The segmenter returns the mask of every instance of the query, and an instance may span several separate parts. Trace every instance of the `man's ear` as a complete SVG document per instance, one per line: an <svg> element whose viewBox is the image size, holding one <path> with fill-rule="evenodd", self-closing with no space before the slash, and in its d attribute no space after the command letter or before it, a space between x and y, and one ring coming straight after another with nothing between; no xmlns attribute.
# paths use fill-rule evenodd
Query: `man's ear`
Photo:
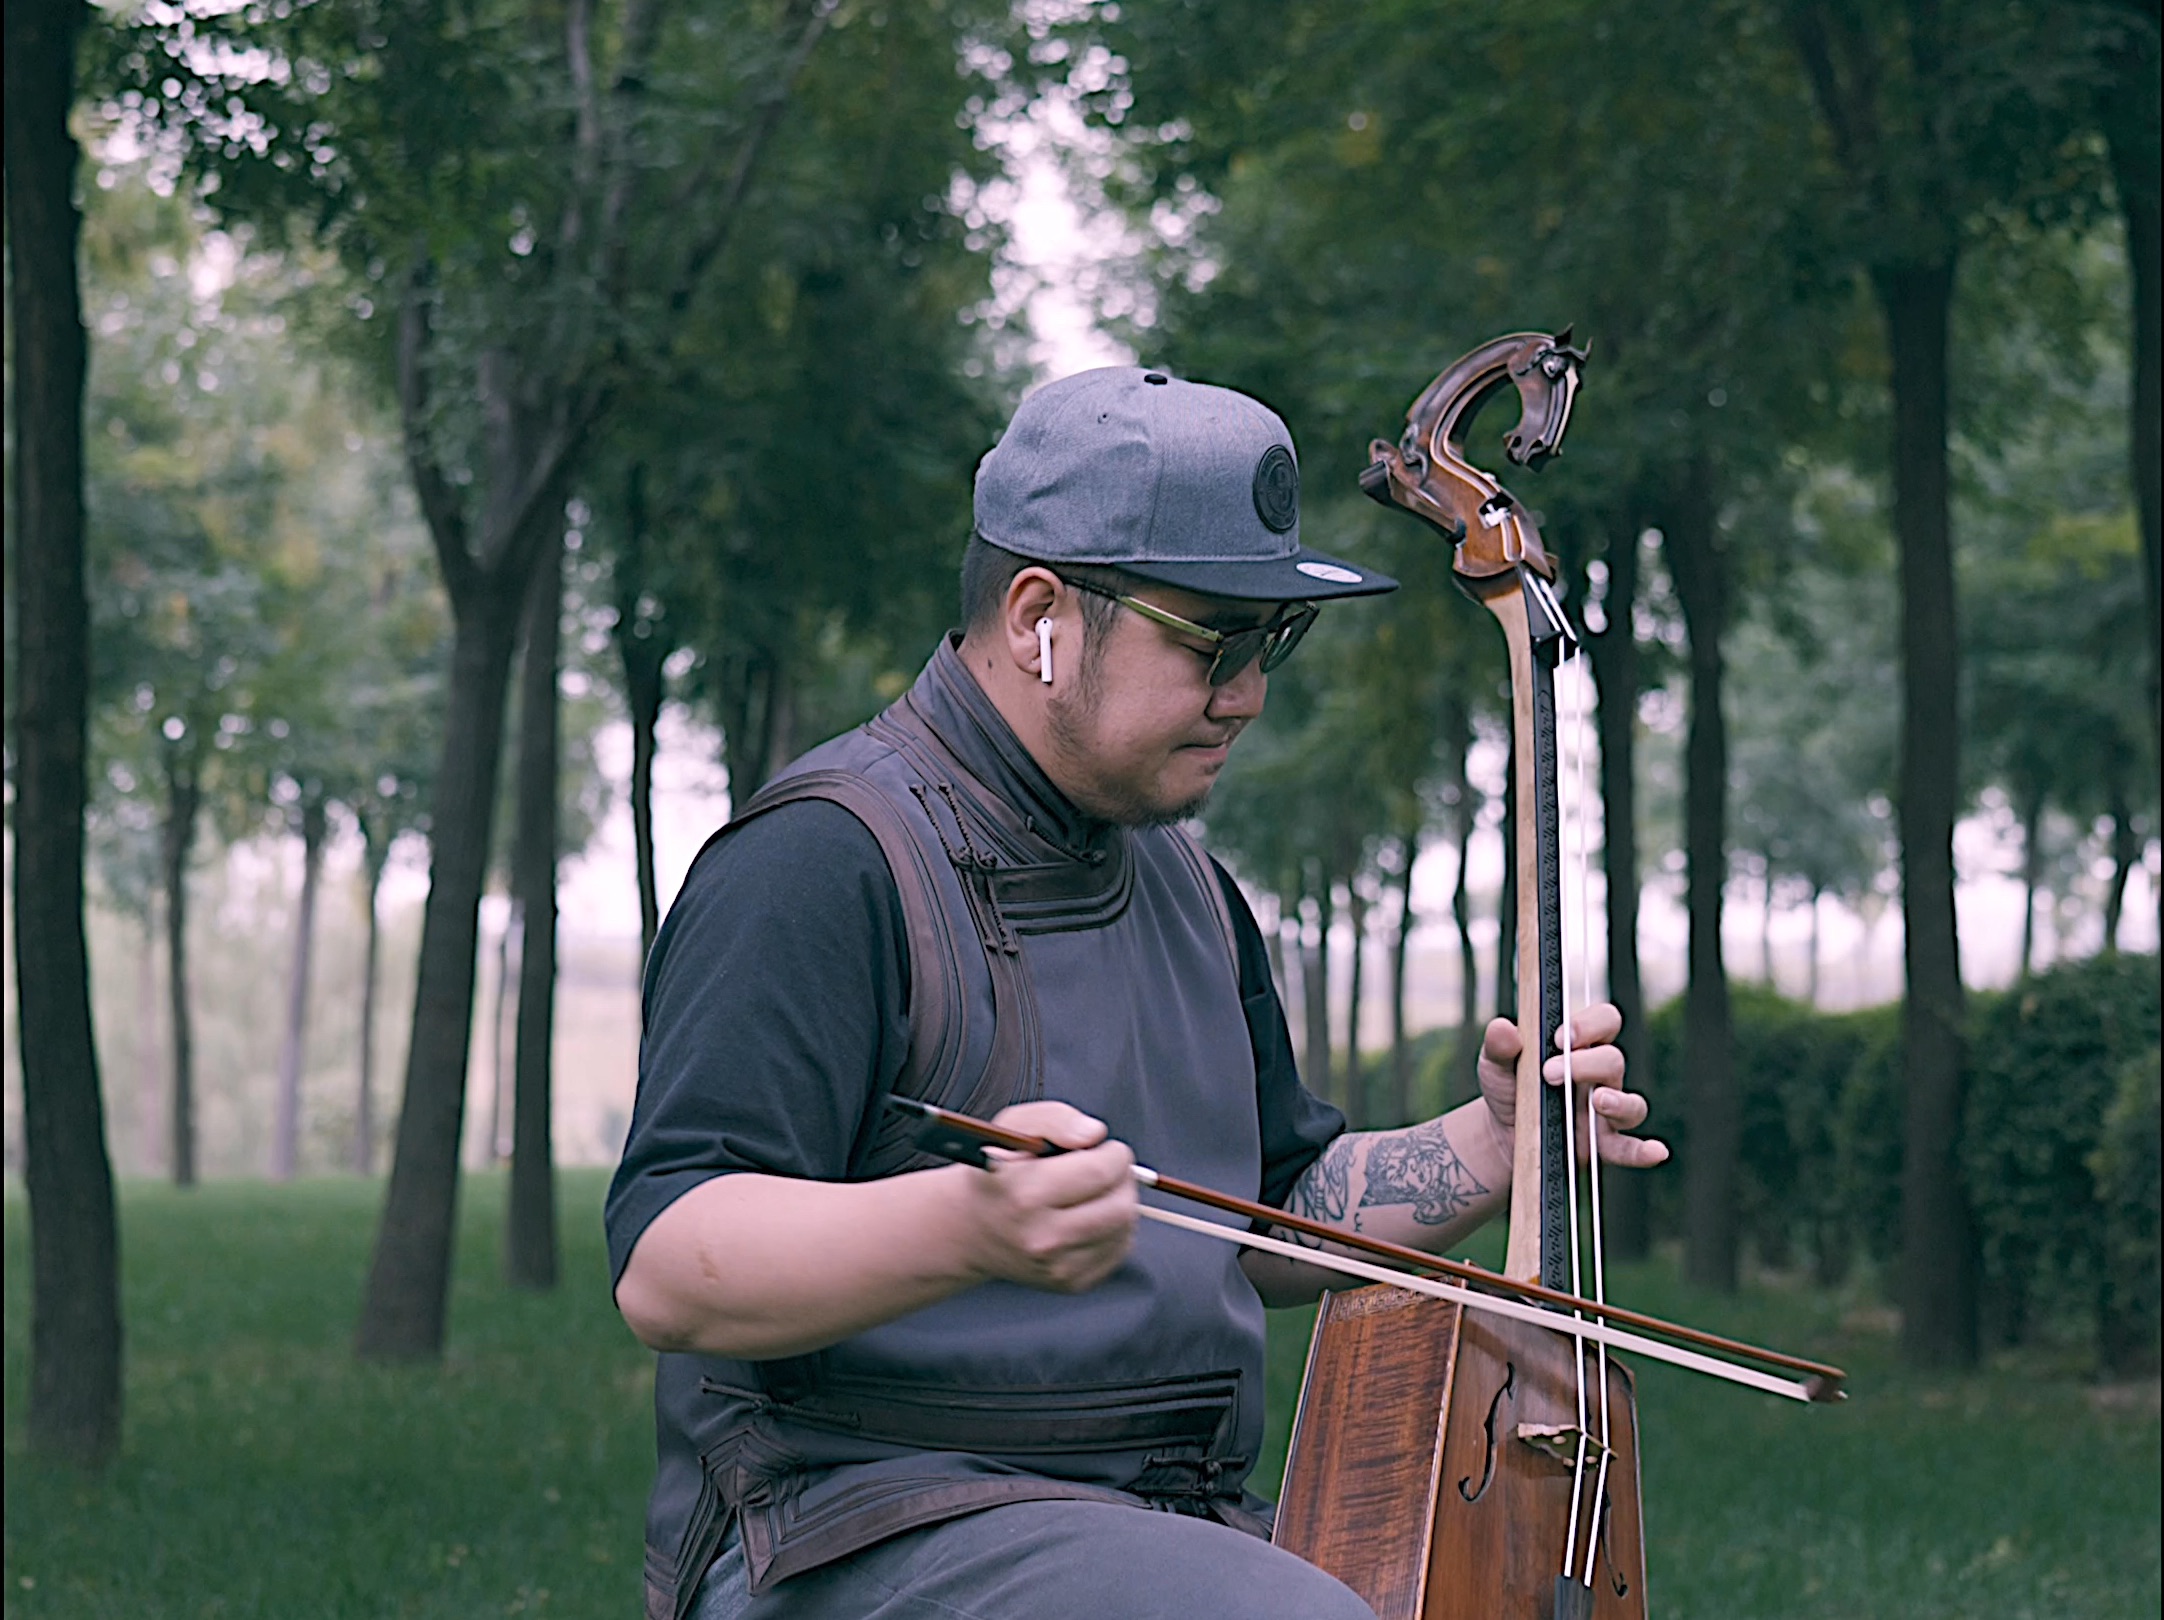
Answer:
<svg viewBox="0 0 2164 1620"><path fill-rule="evenodd" d="M1054 620L1053 642L1065 641L1069 651L1079 655L1079 640L1071 628L1063 637L1059 632L1064 599L1071 595L1049 569L1033 566L1019 571L1007 587L1000 626L1002 643L1016 670L1041 680L1044 640L1038 630L1039 620Z"/></svg>

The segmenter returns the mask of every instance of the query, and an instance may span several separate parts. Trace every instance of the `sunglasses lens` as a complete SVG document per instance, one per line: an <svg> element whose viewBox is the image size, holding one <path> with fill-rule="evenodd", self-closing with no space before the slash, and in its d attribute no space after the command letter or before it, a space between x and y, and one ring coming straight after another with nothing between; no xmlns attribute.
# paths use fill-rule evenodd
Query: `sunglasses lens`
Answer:
<svg viewBox="0 0 2164 1620"><path fill-rule="evenodd" d="M1311 605L1300 610L1269 632L1270 643L1262 654L1262 669L1266 674L1281 665L1297 646L1318 615L1318 609Z"/></svg>
<svg viewBox="0 0 2164 1620"><path fill-rule="evenodd" d="M1264 654L1264 668L1268 669L1271 661L1265 650L1274 632L1271 628L1264 627L1233 633L1220 642L1209 676L1211 686L1223 686L1237 677L1260 654Z"/></svg>
<svg viewBox="0 0 2164 1620"><path fill-rule="evenodd" d="M1284 662L1315 620L1318 610L1312 605L1307 605L1268 625L1232 633L1222 641L1209 677L1211 686L1222 686L1234 679L1259 656L1262 672L1269 673Z"/></svg>

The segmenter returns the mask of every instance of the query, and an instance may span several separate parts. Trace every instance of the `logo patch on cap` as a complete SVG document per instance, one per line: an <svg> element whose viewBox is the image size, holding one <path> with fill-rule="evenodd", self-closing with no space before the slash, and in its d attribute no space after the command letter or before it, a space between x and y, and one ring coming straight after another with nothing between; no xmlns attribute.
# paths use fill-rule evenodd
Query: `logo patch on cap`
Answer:
<svg viewBox="0 0 2164 1620"><path fill-rule="evenodd" d="M1359 583L1364 577L1356 571L1332 564L1313 561L1303 561L1296 564L1297 572L1329 583L1340 584Z"/></svg>
<svg viewBox="0 0 2164 1620"><path fill-rule="evenodd" d="M1298 520L1299 474L1291 453L1282 445L1273 444L1264 452L1255 469L1252 490L1254 507L1262 522L1273 532L1282 534L1291 530Z"/></svg>

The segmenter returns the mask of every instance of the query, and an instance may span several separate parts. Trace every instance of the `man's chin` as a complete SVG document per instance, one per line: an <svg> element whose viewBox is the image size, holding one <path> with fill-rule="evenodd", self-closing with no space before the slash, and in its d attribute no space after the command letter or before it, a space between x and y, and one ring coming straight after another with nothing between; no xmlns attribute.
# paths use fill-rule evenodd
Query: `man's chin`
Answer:
<svg viewBox="0 0 2164 1620"><path fill-rule="evenodd" d="M1180 797L1132 789L1112 790L1100 783L1093 792L1074 794L1077 806L1096 819L1129 828L1140 828L1173 825L1199 815L1210 799L1214 783Z"/></svg>
<svg viewBox="0 0 2164 1620"><path fill-rule="evenodd" d="M1178 803L1157 806L1131 819L1123 819L1121 824L1135 827L1171 826L1199 816L1206 807L1213 791L1214 785Z"/></svg>

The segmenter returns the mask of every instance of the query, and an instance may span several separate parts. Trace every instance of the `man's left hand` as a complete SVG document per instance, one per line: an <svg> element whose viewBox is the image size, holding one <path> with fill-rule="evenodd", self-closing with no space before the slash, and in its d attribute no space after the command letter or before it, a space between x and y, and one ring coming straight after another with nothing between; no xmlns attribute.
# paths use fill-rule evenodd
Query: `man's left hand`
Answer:
<svg viewBox="0 0 2164 1620"><path fill-rule="evenodd" d="M1600 1157L1606 1162L1633 1168L1652 1168L1670 1157L1665 1143L1629 1134L1644 1123L1649 1109L1645 1098L1626 1089L1624 1053L1615 1043L1622 1026L1621 1013L1610 1003L1597 1003L1579 1010L1557 1034L1556 1044L1561 1049L1567 1036L1570 1042L1569 1077L1574 1090L1572 1105L1580 1125L1581 1152L1587 1093L1600 1123L1598 1134ZM1507 1155L1512 1140L1516 1099L1516 1066L1524 1044L1516 1023L1499 1017L1486 1027L1478 1068L1480 1085L1496 1134ZM1565 1058L1559 1053L1544 1064L1543 1075L1548 1084L1560 1086L1565 1082Z"/></svg>

